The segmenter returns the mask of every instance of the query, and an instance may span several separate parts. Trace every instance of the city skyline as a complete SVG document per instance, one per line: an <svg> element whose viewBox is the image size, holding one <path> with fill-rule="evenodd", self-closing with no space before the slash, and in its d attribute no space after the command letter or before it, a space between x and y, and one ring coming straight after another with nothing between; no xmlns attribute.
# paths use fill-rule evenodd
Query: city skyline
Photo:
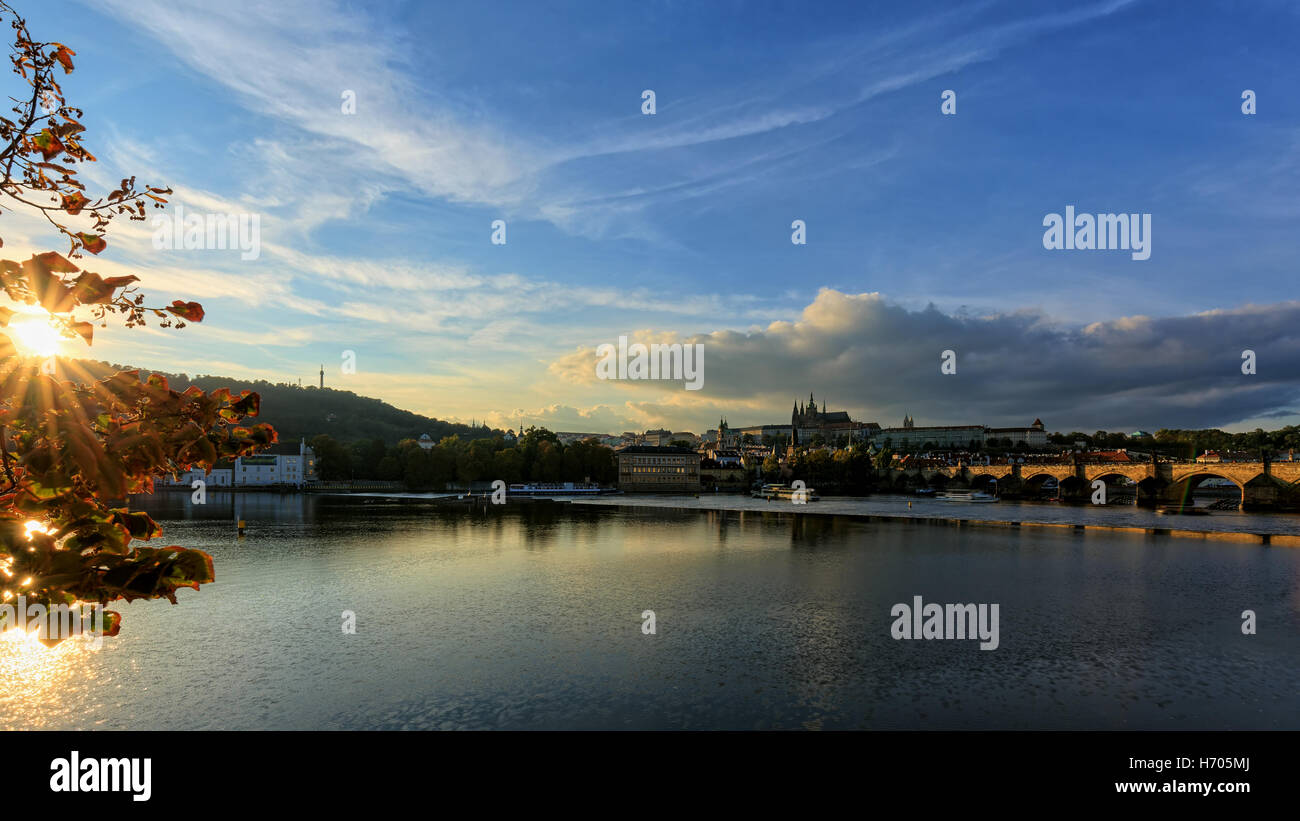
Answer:
<svg viewBox="0 0 1300 821"><path fill-rule="evenodd" d="M631 18L588 4L572 15L464 4L443 19L415 4L394 2L367 12L324 1L203 8L200 3L85 3L74 17L32 8L30 25L75 44L85 70L66 78L69 101L98 101L85 121L100 150L86 177L106 189L124 172L176 188L168 213L257 216L258 258L237 251L157 249L150 222L120 224L90 268L106 275L138 274L151 297L203 301L208 319L181 332L103 333L89 351L66 343L64 352L162 370L313 384L323 360L328 384L430 416L509 429L520 416L555 430L700 429L723 413L754 423L783 418L792 394L823 393L856 419L1019 424L1038 415L1062 429L1273 428L1296 422L1300 353L1291 342L1300 307L1287 290L1297 237L1290 194L1300 174L1300 113L1287 91L1298 69L1287 59L1295 16L1253 25L1259 10L1214 5L1178 16L1139 2L955 6L930 14L844 4L807 17L794 8L704 8L684 16L652 3ZM596 348L622 337L705 346L703 387L597 380ZM1044 218L1072 211L1150 215L1148 259L1117 251L1047 250ZM36 218L13 214L4 241L14 255L58 246ZM940 373L942 351L956 352L956 374ZM1258 354L1256 374L1241 373L1242 351ZM1243 89L1258 95L1258 113L1242 112ZM790 242L795 219L806 224L806 245ZM655 91L656 113L643 115L643 90ZM506 223L505 245L492 244L494 220ZM465 31L494 30L469 50ZM955 91L955 114L941 112L944 91ZM151 55L147 73L133 62L142 49Z"/></svg>

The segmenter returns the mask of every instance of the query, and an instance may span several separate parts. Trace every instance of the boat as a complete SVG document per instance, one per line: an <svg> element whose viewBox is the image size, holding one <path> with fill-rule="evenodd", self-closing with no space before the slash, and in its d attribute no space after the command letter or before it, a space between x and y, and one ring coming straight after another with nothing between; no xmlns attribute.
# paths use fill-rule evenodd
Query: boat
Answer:
<svg viewBox="0 0 1300 821"><path fill-rule="evenodd" d="M936 490L933 488L919 488L915 490L915 495L922 496L933 496L936 494Z"/></svg>
<svg viewBox="0 0 1300 821"><path fill-rule="evenodd" d="M555 483L532 482L512 484L508 486L507 495L520 496L592 496L618 492L592 483L577 483L573 482Z"/></svg>
<svg viewBox="0 0 1300 821"><path fill-rule="evenodd" d="M936 500L948 502L979 503L987 503L999 501L998 497L986 493L966 491L952 491L935 496Z"/></svg>
<svg viewBox="0 0 1300 821"><path fill-rule="evenodd" d="M782 484L764 484L760 490L753 491L750 495L754 498L790 500L794 501L796 493L802 493L805 502L820 501L820 497L816 493L814 488L795 488Z"/></svg>

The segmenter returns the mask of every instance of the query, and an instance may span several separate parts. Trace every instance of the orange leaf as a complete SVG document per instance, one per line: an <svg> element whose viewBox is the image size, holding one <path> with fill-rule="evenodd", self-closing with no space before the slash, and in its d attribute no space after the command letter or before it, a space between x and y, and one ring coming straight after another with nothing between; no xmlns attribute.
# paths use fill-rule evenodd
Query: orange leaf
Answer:
<svg viewBox="0 0 1300 821"><path fill-rule="evenodd" d="M71 57L76 53L67 47L60 44L58 50L52 55L60 64L64 68L65 74L73 72L73 65Z"/></svg>
<svg viewBox="0 0 1300 821"><path fill-rule="evenodd" d="M85 341L87 345L91 345L93 336L93 326L91 322L79 322L73 323L72 330L82 337Z"/></svg>
<svg viewBox="0 0 1300 821"><path fill-rule="evenodd" d="M82 232L75 236L81 241L83 248L93 254L100 254L106 247L106 241L100 236L89 234Z"/></svg>
<svg viewBox="0 0 1300 821"><path fill-rule="evenodd" d="M47 161L64 151L64 144L48 129L43 129L41 132L31 139L31 144L38 150Z"/></svg>
<svg viewBox="0 0 1300 821"><path fill-rule="evenodd" d="M71 273L78 272L79 268L60 254L56 252L45 252L32 256L36 260L48 270L57 273Z"/></svg>
<svg viewBox="0 0 1300 821"><path fill-rule="evenodd" d="M203 308L199 303L193 302L186 302L179 300L175 300L171 306L167 306L165 310L190 322L201 322L205 315Z"/></svg>
<svg viewBox="0 0 1300 821"><path fill-rule="evenodd" d="M71 194L62 194L61 196L64 210L71 215L78 215L88 200L84 195L78 191Z"/></svg>

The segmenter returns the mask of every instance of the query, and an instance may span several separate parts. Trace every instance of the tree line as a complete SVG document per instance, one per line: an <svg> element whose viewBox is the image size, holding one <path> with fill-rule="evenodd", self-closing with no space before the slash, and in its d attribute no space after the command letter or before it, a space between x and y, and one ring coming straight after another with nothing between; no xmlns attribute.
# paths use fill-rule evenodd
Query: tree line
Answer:
<svg viewBox="0 0 1300 821"><path fill-rule="evenodd" d="M1161 429L1149 436L1136 437L1123 433L1100 431L1090 434L1079 432L1051 435L1048 440L1055 445L1071 446L1077 441L1084 441L1089 447L1112 449L1133 449L1154 452L1175 458L1191 458L1207 450L1257 453L1261 451L1275 452L1300 449L1300 427L1291 425L1272 431L1266 431L1260 428L1246 432L1230 433L1217 429Z"/></svg>
<svg viewBox="0 0 1300 821"><path fill-rule="evenodd" d="M499 433L470 440L457 435L445 436L427 449L415 438L404 438L392 447L379 438L342 442L327 434L317 435L309 441L316 456L318 477L324 481L357 480L401 481L412 490L442 490L451 486L466 487L473 483L501 480L507 483L526 482L591 482L611 486L618 476L614 451L595 442L561 443L555 433L544 428L531 427L513 443Z"/></svg>

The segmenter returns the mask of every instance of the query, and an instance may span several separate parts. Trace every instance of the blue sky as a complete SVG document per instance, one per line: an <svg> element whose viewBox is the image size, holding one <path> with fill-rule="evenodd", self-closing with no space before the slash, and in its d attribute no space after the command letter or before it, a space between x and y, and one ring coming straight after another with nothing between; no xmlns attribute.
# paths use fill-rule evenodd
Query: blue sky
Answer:
<svg viewBox="0 0 1300 821"><path fill-rule="evenodd" d="M156 369L310 382L324 361L327 382L438 417L610 432L664 426L701 432L724 413L734 425L780 421L794 400L816 390L859 419L1013 425L1041 416L1051 428L1266 427L1297 420L1300 343L1294 336L1300 133L1298 10L1286 3L718 3L222 3L111 0L78 5L19 4L35 34L78 51L65 91L83 109L104 184L129 173L173 186L186 212L254 212L262 218L260 258L241 262L237 251L155 251L144 223L113 233L98 270L139 273L148 293L202 300L209 320L180 334L105 332L93 355ZM619 336L706 344L705 389L685 392L679 383L610 383L593 379L594 348ZM1069 205L1083 212L1151 213L1152 258L1141 262L1119 251L1045 251L1042 218ZM6 247L50 247L38 224L5 215ZM958 375L939 378L939 351L958 350ZM1259 373L1240 374L1242 348L1259 351ZM791 220L807 222L808 244L790 244ZM490 243L492 220L507 221L507 244ZM1242 89L1257 93L1258 114L1241 113ZM957 114L940 114L943 90L957 92ZM656 91L656 114L641 114L642 90ZM357 373L339 372L342 351L356 352ZM340 112L344 90L356 92L356 115Z"/></svg>

